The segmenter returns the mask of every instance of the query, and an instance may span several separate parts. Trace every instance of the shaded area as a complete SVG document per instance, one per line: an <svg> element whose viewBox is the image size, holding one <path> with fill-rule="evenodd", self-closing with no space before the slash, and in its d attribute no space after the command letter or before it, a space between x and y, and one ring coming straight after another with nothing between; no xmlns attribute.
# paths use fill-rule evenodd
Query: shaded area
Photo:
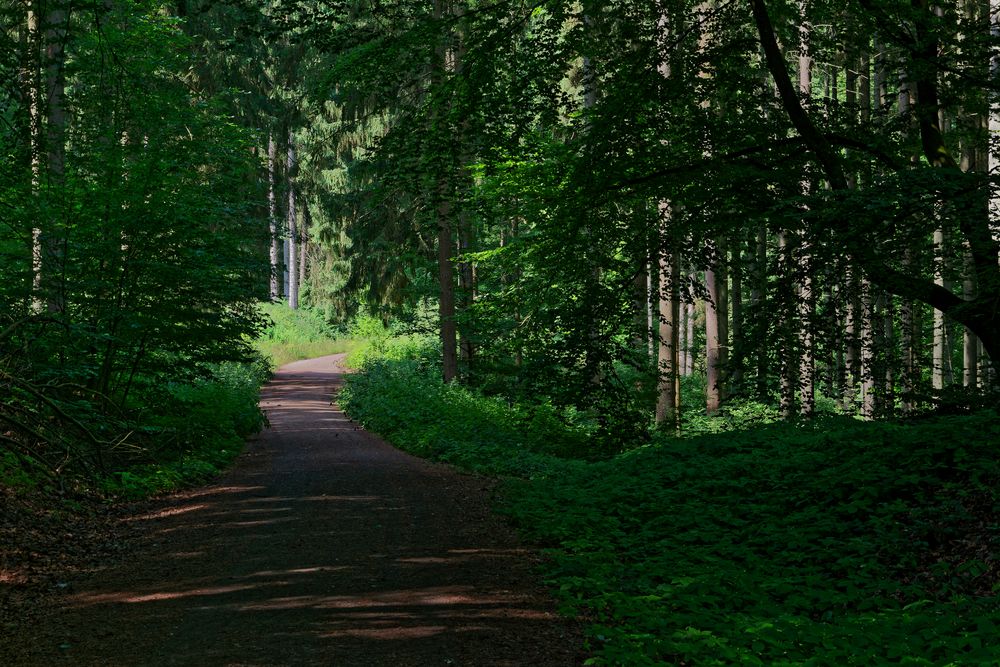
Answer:
<svg viewBox="0 0 1000 667"><path fill-rule="evenodd" d="M579 663L579 633L555 614L533 571L533 557L489 511L491 482L408 456L361 430L328 402L340 379L336 356L287 365L261 395L272 427L251 444L232 471L212 487L176 496L130 521L147 529L146 544L135 559L72 586L62 614L25 641L35 646L32 664L114 665L566 665Z"/></svg>

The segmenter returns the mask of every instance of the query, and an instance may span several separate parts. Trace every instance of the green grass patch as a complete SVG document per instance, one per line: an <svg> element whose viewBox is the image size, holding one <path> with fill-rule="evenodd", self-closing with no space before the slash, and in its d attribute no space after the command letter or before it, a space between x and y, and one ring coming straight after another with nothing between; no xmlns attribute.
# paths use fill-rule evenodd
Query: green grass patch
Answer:
<svg viewBox="0 0 1000 667"><path fill-rule="evenodd" d="M293 310L283 303L265 303L260 305L261 310L273 323L254 343L255 349L268 360L272 367L277 368L294 361L348 352L364 346L362 341L340 335L319 313L303 308Z"/></svg>
<svg viewBox="0 0 1000 667"><path fill-rule="evenodd" d="M567 612L590 618L591 665L1000 665L997 543L1000 502L1000 418L991 412L905 424L867 423L836 416L805 424L773 424L726 433L676 439L657 436L652 444L604 461L588 462L557 457L572 452L587 431L562 415L511 405L441 381L420 362L372 362L349 381L342 400L350 414L406 450L478 471L509 476L503 507L529 538L547 548L546 575Z"/></svg>

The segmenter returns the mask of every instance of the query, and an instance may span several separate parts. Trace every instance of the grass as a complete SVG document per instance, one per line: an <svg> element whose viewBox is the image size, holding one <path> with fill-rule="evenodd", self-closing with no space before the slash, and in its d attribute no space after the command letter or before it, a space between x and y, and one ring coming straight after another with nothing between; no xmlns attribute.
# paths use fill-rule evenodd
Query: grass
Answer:
<svg viewBox="0 0 1000 667"><path fill-rule="evenodd" d="M285 303L265 303L260 306L263 313L269 317L273 324L254 344L255 349L268 360L273 368L278 368L288 363L301 360L342 353L349 353L362 347L364 342L355 338L339 336L337 331L326 322L322 316L307 309L291 310Z"/></svg>
<svg viewBox="0 0 1000 667"><path fill-rule="evenodd" d="M443 385L425 363L373 360L348 381L342 402L353 417L410 452L507 478L503 508L530 539L546 548L545 575L567 612L588 618L591 665L1000 665L1000 646L994 641L1000 621L997 511L1000 507L1000 419L994 411L908 423L866 423L844 417L829 417L805 424L770 424L733 432L674 439L657 435L648 446L592 463L567 457L585 431L560 415L490 399L462 387Z"/></svg>

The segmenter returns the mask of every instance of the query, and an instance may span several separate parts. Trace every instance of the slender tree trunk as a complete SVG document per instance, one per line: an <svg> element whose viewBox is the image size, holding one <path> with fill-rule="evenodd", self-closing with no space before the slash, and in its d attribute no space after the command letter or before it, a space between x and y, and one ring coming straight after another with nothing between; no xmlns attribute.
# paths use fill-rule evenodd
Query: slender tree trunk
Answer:
<svg viewBox="0 0 1000 667"><path fill-rule="evenodd" d="M303 201L301 205L302 215L302 223L299 230L300 242L300 249L298 261L299 274L298 283L298 296L301 301L302 286L305 285L307 277L307 256L309 245L310 212L307 202Z"/></svg>
<svg viewBox="0 0 1000 667"><path fill-rule="evenodd" d="M722 283L725 274L717 266L705 271L705 281L709 299L705 302L706 320L706 410L708 414L715 414L720 408L724 398L723 366L725 362L725 328L722 322L726 312L722 305L725 293Z"/></svg>
<svg viewBox="0 0 1000 667"><path fill-rule="evenodd" d="M437 207L438 244L438 264L440 293L439 306L440 327L442 346L443 380L449 383L458 376L457 332L455 316L454 272L452 262L452 235L450 223L450 205L445 191Z"/></svg>
<svg viewBox="0 0 1000 667"><path fill-rule="evenodd" d="M778 289L785 293L780 301L782 303L777 344L777 351L780 361L780 410L783 417L788 420L795 415L795 397L798 380L799 365L794 343L795 331L794 315L796 308L788 304L795 289L791 279L792 271L792 250L787 232L781 231L778 238L779 252L779 275L784 277Z"/></svg>
<svg viewBox="0 0 1000 667"><path fill-rule="evenodd" d="M882 326L882 344L881 348L884 352L883 382L881 412L885 416L892 416L894 412L895 400L895 371L894 362L896 358L895 351L896 347L894 323L895 313L895 304L893 295L884 290L880 290L880 303L882 314L881 322Z"/></svg>
<svg viewBox="0 0 1000 667"><path fill-rule="evenodd" d="M743 243L741 238L735 245L731 253L730 273L731 333L732 346L729 360L733 368L730 378L730 387L733 392L737 391L743 380L744 354L742 353L743 347L743 263L742 259Z"/></svg>
<svg viewBox="0 0 1000 667"><path fill-rule="evenodd" d="M658 396L655 414L656 424L662 428L677 431L679 427L680 413L680 383L679 346L680 304L678 296L679 278L679 263L675 253L663 252L660 261L659 340L658 367L659 371Z"/></svg>
<svg viewBox="0 0 1000 667"><path fill-rule="evenodd" d="M687 375L689 348L690 344L688 337L689 312L686 303L682 300L679 304L679 317L680 321L679 332L679 373L683 376ZM677 279L680 280L680 275Z"/></svg>
<svg viewBox="0 0 1000 667"><path fill-rule="evenodd" d="M798 316L800 357L799 362L800 413L804 416L812 416L815 411L815 387L816 365L814 345L814 329L813 316L815 309L815 295L813 290L812 261L806 242L803 238L799 261L802 274L799 287Z"/></svg>
<svg viewBox="0 0 1000 667"><path fill-rule="evenodd" d="M646 329L646 343L648 351L648 357L650 360L654 359L657 353L656 336L654 326L654 313L658 300L654 296L653 284L655 275L656 284L659 284L659 273L658 269L653 262L647 260L645 267L645 284L646 288L645 293L645 304L647 316Z"/></svg>
<svg viewBox="0 0 1000 667"><path fill-rule="evenodd" d="M901 407L904 415L910 415L915 409L915 400L917 373L917 363L915 317L915 306L912 299L903 298L900 305L901 371L900 377L901 385ZM910 86L905 72L901 72L898 96L898 111L908 132L912 133ZM903 267L912 271L914 263L912 251L908 248L904 250ZM918 155L912 155L911 160L915 165L919 160Z"/></svg>
<svg viewBox="0 0 1000 667"><path fill-rule="evenodd" d="M862 415L867 419L874 419L876 412L875 377L875 337L874 324L875 320L874 305L871 286L867 279L861 279L860 284L861 299L860 338L861 393Z"/></svg>
<svg viewBox="0 0 1000 667"><path fill-rule="evenodd" d="M974 388L978 386L979 345L977 337L969 329L965 327L963 341L963 366L964 370L963 379L964 386ZM963 282L963 296L968 302L976 297L975 268L970 252L966 249L965 268L965 276Z"/></svg>
<svg viewBox="0 0 1000 667"><path fill-rule="evenodd" d="M762 226L757 231L754 262L751 272L752 285L751 296L752 311L755 319L756 357L756 396L762 400L768 396L768 344L766 335L767 323L763 307L764 300L767 290L767 228Z"/></svg>
<svg viewBox="0 0 1000 667"><path fill-rule="evenodd" d="M46 207L49 213L39 231L34 235L36 284L48 310L55 313L65 311L66 301L62 272L65 256L64 235L58 211L65 178L65 149L67 118L65 106L65 44L67 37L68 9L59 0L53 0L46 9L44 29L45 77L46 104L42 105L36 96L35 102L37 118L31 119L40 138L42 134L40 125L41 109L45 108L45 146L47 172ZM34 33L40 32L35 12Z"/></svg>
<svg viewBox="0 0 1000 667"><path fill-rule="evenodd" d="M459 254L464 257L459 261L458 271L461 312L468 314L475 299L475 289L474 270L472 262L464 258L466 254L472 252L473 234L467 212L463 211L458 218L458 230ZM475 354L475 346L469 326L467 324L460 333L460 357L469 373Z"/></svg>
<svg viewBox="0 0 1000 667"><path fill-rule="evenodd" d="M934 389L940 391L946 386L945 379L948 351L946 322L942 311L934 309L933 314L933 346L932 369L932 385ZM945 287L944 272L944 244L945 240L943 228L934 231L935 262L934 260L935 284Z"/></svg>
<svg viewBox="0 0 1000 667"><path fill-rule="evenodd" d="M288 269L289 280L288 301L289 307L294 310L299 306L298 244L296 198L296 157L293 132L290 128L288 135L287 158L288 205L287 210L287 221L289 242Z"/></svg>
<svg viewBox="0 0 1000 667"><path fill-rule="evenodd" d="M282 266L282 274L283 278L282 282L283 288L282 295L287 299L290 292L290 275L289 270L290 248L290 240L287 235L287 228L284 232L285 236L282 242L282 253L283 257Z"/></svg>
<svg viewBox="0 0 1000 667"><path fill-rule="evenodd" d="M438 261L440 334L442 343L442 371L443 379L446 383L455 380L458 376L458 349L455 298L455 269L452 258L454 245L451 220L452 216L451 198L453 189L451 185L453 176L450 172L451 160L445 160L446 167L438 175L436 198L437 247ZM438 82L442 81L447 73L454 71L454 52L447 44L441 43L436 50L436 62L433 69ZM435 19L442 20L445 13L445 0L435 0L433 10Z"/></svg>
<svg viewBox="0 0 1000 667"><path fill-rule="evenodd" d="M270 251L269 255L271 271L269 286L269 294L272 301L278 300L279 294L279 249L280 239L277 221L277 206L275 189L276 143L272 133L268 134L268 201L269 217Z"/></svg>
<svg viewBox="0 0 1000 667"><path fill-rule="evenodd" d="M28 53L26 71L26 81L29 103L28 107L31 162L31 192L34 197L38 198L42 173L42 131L43 97L41 88L40 71L41 38L39 0L31 0L27 16L27 45ZM43 267L42 232L41 227L34 227L31 234L32 286L30 298L33 312L41 312L45 307L45 299L41 292Z"/></svg>
<svg viewBox="0 0 1000 667"><path fill-rule="evenodd" d="M900 314L901 371L901 408L904 415L909 415L916 409L915 399L917 375L917 355L916 342L917 336L915 303L909 299L901 299ZM911 252L907 250L904 265L912 267L913 262Z"/></svg>
<svg viewBox="0 0 1000 667"><path fill-rule="evenodd" d="M679 362L680 290L680 274L678 253L666 249L669 237L667 230L671 214L670 202L661 202L659 206L660 213L659 256L659 274L658 381L658 397L655 413L655 422L661 428L677 431L679 427L680 413L680 384L681 370Z"/></svg>
<svg viewBox="0 0 1000 667"><path fill-rule="evenodd" d="M690 301L686 304L687 316L687 333L686 337L688 346L687 353L687 366L685 370L685 375L690 376L694 374L694 362L696 354L695 337L696 307L694 301ZM693 281L693 276L688 278Z"/></svg>
<svg viewBox="0 0 1000 667"><path fill-rule="evenodd" d="M799 346L800 350L799 369L800 413L804 416L811 416L815 410L815 361L813 323L813 314L815 310L815 297L813 287L813 269L808 239L803 236L799 243L799 270L800 276L798 288L799 298L798 304ZM812 98L812 69L813 61L810 51L811 27L806 19L806 6L804 0L799 0L799 49L798 66L799 92L807 101ZM810 191L810 183L806 181L802 183L804 194Z"/></svg>

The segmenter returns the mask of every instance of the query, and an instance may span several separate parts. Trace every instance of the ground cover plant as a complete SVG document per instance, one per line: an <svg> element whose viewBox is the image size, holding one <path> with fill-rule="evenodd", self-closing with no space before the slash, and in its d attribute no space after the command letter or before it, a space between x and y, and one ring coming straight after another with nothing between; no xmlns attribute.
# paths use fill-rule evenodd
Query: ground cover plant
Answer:
<svg viewBox="0 0 1000 667"><path fill-rule="evenodd" d="M291 309L285 302L260 303L260 310L269 319L269 324L262 334L254 340L254 348L267 359L274 369L294 361L347 352L357 348L361 345L352 337L345 336L318 312L307 309Z"/></svg>
<svg viewBox="0 0 1000 667"><path fill-rule="evenodd" d="M340 401L354 418L410 452L507 478L503 507L531 540L547 547L545 575L561 599L564 611L590 619L591 664L628 665L682 664L701 665L982 665L1000 662L1000 648L992 641L1000 616L996 591L1000 569L995 557L1000 529L1000 466L993 450L1000 439L1000 421L994 411L904 423L867 423L840 416L797 424L778 424L679 439L660 435L643 447L596 462L555 456L574 450L559 443L589 435L555 418L549 428L539 428L530 411L440 380L416 361L374 361L349 380Z"/></svg>

